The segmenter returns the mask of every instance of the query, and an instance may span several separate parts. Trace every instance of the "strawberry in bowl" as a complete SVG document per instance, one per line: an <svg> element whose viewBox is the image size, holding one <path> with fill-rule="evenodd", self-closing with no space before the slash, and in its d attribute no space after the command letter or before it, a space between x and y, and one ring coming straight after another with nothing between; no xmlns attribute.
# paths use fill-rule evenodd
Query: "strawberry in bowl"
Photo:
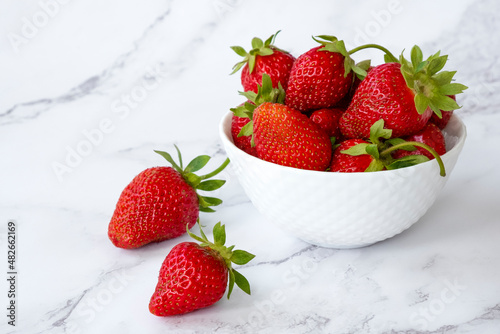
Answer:
<svg viewBox="0 0 500 334"><path fill-rule="evenodd" d="M286 90L281 85L275 86L265 74L256 92L240 92L248 101L223 117L220 122L219 133L233 170L245 192L257 209L270 221L289 233L307 242L324 247L349 248L366 246L397 235L418 221L433 204L449 178L464 144L466 136L465 124L452 111L459 108L455 97L468 87L452 81L456 71L443 71L447 58L437 53L425 59L418 45L411 50L411 60L395 57L385 48L370 44L347 51L343 42L332 36L319 36L323 46L312 49L297 58L292 68ZM386 53L385 64L370 66L366 70L354 63L352 54L367 47L374 47ZM250 155L236 146L231 128L233 115L249 119L235 137L247 137L255 153ZM327 130L314 116L315 111L326 108L340 111ZM334 83L322 77L307 81L318 73L326 73L325 54L335 64ZM447 119L442 130L433 124L444 115ZM335 105L340 101L348 105L345 111ZM426 139L432 136L440 139L431 143ZM298 77L307 70L308 80ZM336 71L342 67L341 77ZM316 63L320 68L314 69Z"/></svg>

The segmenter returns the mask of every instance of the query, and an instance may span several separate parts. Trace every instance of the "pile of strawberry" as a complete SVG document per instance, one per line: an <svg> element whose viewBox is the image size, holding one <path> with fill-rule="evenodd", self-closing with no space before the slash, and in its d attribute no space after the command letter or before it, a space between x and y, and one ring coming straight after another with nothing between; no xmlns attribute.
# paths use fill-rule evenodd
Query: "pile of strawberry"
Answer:
<svg viewBox="0 0 500 334"><path fill-rule="evenodd" d="M264 41L258 38L252 39L252 48L248 53L240 46L230 47L239 55L245 58L233 67L233 74L242 69L241 80L246 101L233 109L231 132L235 145L249 154L280 165L310 170L340 172L355 172L376 171L406 167L436 158L441 167L441 175L446 174L440 156L446 152L444 137L441 131L447 124L454 110L459 108L454 97L468 87L452 81L456 71L442 71L448 58L438 52L424 60L420 47L414 46L411 51L411 59L407 60L402 54L398 59L387 48L374 44L362 45L348 52L343 41L331 36L323 35L312 38L320 44L296 58L287 52L273 45L278 32ZM375 48L384 52L384 63L374 67L368 59L356 64L352 57L353 53L368 48Z"/></svg>
<svg viewBox="0 0 500 334"><path fill-rule="evenodd" d="M454 97L468 87L452 82L455 71L442 71L447 59L438 52L424 60L420 48L413 46L410 62L401 55L397 60L386 48L372 44L366 45L347 51L343 42L332 36L319 36L314 39L321 44L296 58L273 45L277 33L264 41L258 38L252 39L252 50L247 53L241 46L231 48L245 59L235 65L233 73L241 69L242 94L247 100L233 110L231 131L235 145L249 154L276 164L310 170L341 172L363 172L406 167L435 158L440 166L442 176L445 172L440 156L446 152L444 139L441 129L445 127L457 105ZM199 194L199 191L213 191L223 186L225 181L211 179L229 164L228 158L212 172L200 176L195 174L207 165L211 157L204 155L196 157L184 167L180 151L176 147L178 158L177 163L168 152L155 151L168 161L171 166L152 167L141 172L127 185L121 194L108 227L108 237L117 248L132 249L178 237L187 233L200 243L182 242L174 246L164 260L160 269L157 285L149 304L150 312L161 317L187 313L216 303L226 292L229 297L235 284L250 295L249 281L233 268L231 264L244 265L255 257L250 253L225 246L226 236L224 225L217 223L213 229L214 242L210 241L200 228L201 237L189 232L199 219L200 212L213 212L212 207L223 203L220 199ZM370 46L385 52L385 64L371 66L369 61L355 63L351 55Z"/></svg>

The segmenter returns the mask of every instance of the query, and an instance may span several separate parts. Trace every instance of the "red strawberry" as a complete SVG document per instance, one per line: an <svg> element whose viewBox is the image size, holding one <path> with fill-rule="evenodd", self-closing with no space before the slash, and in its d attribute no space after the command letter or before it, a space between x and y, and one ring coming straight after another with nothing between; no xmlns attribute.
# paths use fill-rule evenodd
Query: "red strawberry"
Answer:
<svg viewBox="0 0 500 334"><path fill-rule="evenodd" d="M344 111L340 109L333 108L329 109L328 108L324 108L315 111L308 117L315 123L330 137L334 137L338 139L340 135L339 124L339 120Z"/></svg>
<svg viewBox="0 0 500 334"><path fill-rule="evenodd" d="M338 41L334 36L317 36L325 41L314 39L323 45L315 47L298 57L292 67L286 91L286 105L304 112L317 109L333 107L338 102L347 94L352 82L352 75L350 64L346 69L345 65L350 63L350 58L346 61L349 56L342 41Z"/></svg>
<svg viewBox="0 0 500 334"><path fill-rule="evenodd" d="M244 136L240 135L241 129L250 122L250 118L233 115L232 117L231 130L233 141L236 147L237 147L249 154L257 157L257 152L255 148L251 144L251 136Z"/></svg>
<svg viewBox="0 0 500 334"><path fill-rule="evenodd" d="M243 250L233 250L234 246L225 247L225 226L219 223L213 228L214 243L210 242L200 228L202 237L197 236L188 231L191 237L201 242L201 245L194 242L184 242L174 246L165 259L161 267L156 288L150 300L149 309L152 314L159 316L168 316L182 314L212 305L222 298L227 288L229 298L235 283L245 292L250 294L250 286L246 278L232 268L231 262L241 265L246 264L255 256Z"/></svg>
<svg viewBox="0 0 500 334"><path fill-rule="evenodd" d="M351 103L340 121L340 128L343 135L349 138L369 138L369 127L377 120L384 119L387 128L393 130L393 135L397 137L409 135L418 131L423 128L432 114L432 109L427 109L422 115L417 112L414 101L415 95L411 89L407 86L401 72L401 65L398 63L387 63L375 67L360 84L354 95Z"/></svg>
<svg viewBox="0 0 500 334"><path fill-rule="evenodd" d="M438 126L432 123L428 123L422 130L415 134L404 138L403 139L407 141L413 141L422 143L428 145L434 149L438 153L436 154L442 155L446 153L446 148L445 139L441 131ZM416 150L409 151L405 150L397 150L391 154L395 159L399 159L406 156L411 155L423 155L430 159L434 159L434 156L427 150L423 148L417 146Z"/></svg>
<svg viewBox="0 0 500 334"><path fill-rule="evenodd" d="M278 87L279 82L285 90L286 89L291 69L295 58L289 53L280 49L273 45L275 39L279 31L270 37L264 42L260 39L256 37L252 39L252 50L247 53L242 47L236 46L231 47L236 53L245 59L235 65L231 74L235 73L243 67L241 75L241 81L244 91L252 91L257 93L257 87L262 81L262 76L265 72L272 78L273 87Z"/></svg>
<svg viewBox="0 0 500 334"><path fill-rule="evenodd" d="M327 134L320 129L305 115L299 111L284 105L277 103L272 103L266 102L257 107L254 111L253 116L253 133L255 145L259 158L271 162L281 165L310 170L326 170L330 163L332 151L331 142Z"/></svg>
<svg viewBox="0 0 500 334"><path fill-rule="evenodd" d="M286 105L304 112L306 112L316 109L328 108L332 107L337 103L347 94L352 83L353 71L362 75L366 75L366 71L354 64L354 63L346 49L343 41L339 41L336 37L323 35L313 39L323 45L315 47L298 57L293 65L288 82L288 87L286 91Z"/></svg>
<svg viewBox="0 0 500 334"><path fill-rule="evenodd" d="M445 111L441 110L442 115L441 119L436 113L432 115L429 121L437 125L441 130L445 128L449 121L453 113L453 110L449 111ZM455 95L452 95L451 98L455 100L456 99Z"/></svg>
<svg viewBox="0 0 500 334"><path fill-rule="evenodd" d="M362 139L349 139L340 143L340 144L334 151L330 167L330 172L365 172L374 160L372 156L368 154L356 155L349 155L342 152L345 151L359 144L365 144L369 145L369 142Z"/></svg>
<svg viewBox="0 0 500 334"><path fill-rule="evenodd" d="M468 87L451 81L455 72L440 71L446 63L447 56L440 56L439 52L424 61L419 47L415 45L412 50L411 63L401 55L398 63L388 63L377 66L371 70L355 92L353 99L340 121L341 132L348 138L368 138L370 125L380 119L384 119L387 128L393 130L393 136L398 137L410 135L421 130L432 115L432 111L439 115L442 110L453 110L459 107L453 99L447 96L460 93Z"/></svg>
<svg viewBox="0 0 500 334"><path fill-rule="evenodd" d="M237 107L229 109L233 112L231 128L231 132L234 144L247 153L257 157L257 152L253 140L253 112L257 106L265 102L275 102L284 103L284 91L282 87L274 88L272 85L272 81L269 75L263 73L262 78L262 86L257 84L257 93L251 91L239 93L249 99Z"/></svg>
<svg viewBox="0 0 500 334"><path fill-rule="evenodd" d="M128 249L137 248L152 242L158 242L180 236L186 232L186 225L192 228L199 216L199 211L213 212L210 206L219 205L222 201L218 199L199 195L196 190L211 191L219 188L226 182L222 180L206 180L224 169L229 162L228 158L218 169L211 173L203 176L198 176L193 173L204 167L211 157L203 155L193 159L184 170L181 155L176 146L180 162L179 167L167 152L156 151L171 163L173 167L155 167L147 169L136 176L125 188L121 194L108 227L108 235L113 244L118 247Z"/></svg>

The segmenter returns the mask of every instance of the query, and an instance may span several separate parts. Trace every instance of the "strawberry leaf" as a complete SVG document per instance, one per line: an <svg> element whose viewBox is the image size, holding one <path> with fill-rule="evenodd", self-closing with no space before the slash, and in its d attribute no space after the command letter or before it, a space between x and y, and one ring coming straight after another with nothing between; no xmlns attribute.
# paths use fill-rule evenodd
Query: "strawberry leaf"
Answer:
<svg viewBox="0 0 500 334"><path fill-rule="evenodd" d="M252 73L255 66L255 60L256 60L255 56L252 55L252 57L250 57L248 61L248 65L249 73Z"/></svg>
<svg viewBox="0 0 500 334"><path fill-rule="evenodd" d="M267 47L273 44L276 37L280 31L276 32L273 36L272 34L264 43L264 46Z"/></svg>
<svg viewBox="0 0 500 334"><path fill-rule="evenodd" d="M247 91L245 92L239 92L239 94L245 97L249 100L251 101L255 101L258 94L252 91ZM245 103L247 103L246 101Z"/></svg>
<svg viewBox="0 0 500 334"><path fill-rule="evenodd" d="M440 93L444 95L454 95L464 92L462 91L468 88L464 85L457 83L447 83L449 84L445 84L440 87Z"/></svg>
<svg viewBox="0 0 500 334"><path fill-rule="evenodd" d="M189 226L189 224L186 224L186 230L188 235L192 238L205 245L209 245L210 243L210 242L203 231L202 226L200 222L199 217L196 222L198 226L200 231L201 237L196 235L190 231Z"/></svg>
<svg viewBox="0 0 500 334"><path fill-rule="evenodd" d="M211 213L216 212L215 210L209 207L202 207L200 206L199 210L200 212ZM201 201L200 204L201 206Z"/></svg>
<svg viewBox="0 0 500 334"><path fill-rule="evenodd" d="M229 270L229 277L228 290L227 299L229 299L234 287L235 281L235 279L234 270Z"/></svg>
<svg viewBox="0 0 500 334"><path fill-rule="evenodd" d="M411 61L412 63L415 68L423 61L423 55L421 49L416 45L412 48L411 53Z"/></svg>
<svg viewBox="0 0 500 334"><path fill-rule="evenodd" d="M247 118L249 117L247 113L247 108L246 110L245 106L242 105L234 108L231 108L230 111L232 111L235 116L243 118Z"/></svg>
<svg viewBox="0 0 500 334"><path fill-rule="evenodd" d="M419 63L418 63L416 67L415 65L415 69L414 72L417 73L421 71L429 64L428 61L423 61Z"/></svg>
<svg viewBox="0 0 500 334"><path fill-rule="evenodd" d="M262 94L269 94L271 93L273 89L272 80L268 74L266 73L264 73L262 77L262 83L261 90Z"/></svg>
<svg viewBox="0 0 500 334"><path fill-rule="evenodd" d="M178 147L174 143L174 146L176 150L177 151L180 168L183 169L183 162L181 153Z"/></svg>
<svg viewBox="0 0 500 334"><path fill-rule="evenodd" d="M201 235L203 240L206 242L208 242L208 238L207 237L203 231L201 224L198 218L198 222L200 233Z"/></svg>
<svg viewBox="0 0 500 334"><path fill-rule="evenodd" d="M224 246L226 239L225 225L221 225L221 223L219 222L214 226L213 231L214 241L215 245L220 246Z"/></svg>
<svg viewBox="0 0 500 334"><path fill-rule="evenodd" d="M239 56L244 57L248 54L247 53L245 49L239 46L231 46L230 48L238 54Z"/></svg>
<svg viewBox="0 0 500 334"><path fill-rule="evenodd" d="M380 171L384 169L384 165L380 160L376 159L374 159L370 164L365 171L366 172L373 172Z"/></svg>
<svg viewBox="0 0 500 334"><path fill-rule="evenodd" d="M192 173L198 171L204 167L208 162L210 160L210 156L206 155L200 155L192 160L188 165L184 171L187 173Z"/></svg>
<svg viewBox="0 0 500 334"><path fill-rule="evenodd" d="M367 149L368 146L373 144L363 143L359 143L361 144L358 144L349 148L350 149L340 151L341 153L346 154L353 156L357 156L361 155L368 154Z"/></svg>
<svg viewBox="0 0 500 334"><path fill-rule="evenodd" d="M206 181L200 182L198 186L197 187L198 190L207 191L213 191L218 189L222 187L226 182L225 180L208 180Z"/></svg>
<svg viewBox="0 0 500 334"><path fill-rule="evenodd" d="M423 155L410 155L399 159L397 159L386 167L389 170L391 170L403 168L416 165L424 162L429 161L429 158Z"/></svg>
<svg viewBox="0 0 500 334"><path fill-rule="evenodd" d="M327 44L327 42L335 42L339 40L334 36L328 35L320 35L315 37L314 36L311 38L317 42L323 45ZM323 41L317 40L319 39L317 38L321 39L325 40Z"/></svg>
<svg viewBox="0 0 500 334"><path fill-rule="evenodd" d="M359 80L363 80L366 77L368 69L369 69L371 65L371 61L369 58L368 60L364 60L360 62L359 62L352 66L352 71L355 73Z"/></svg>
<svg viewBox="0 0 500 334"><path fill-rule="evenodd" d="M431 76L439 72L445 65L447 61L448 57L448 56L444 55L446 56L441 56L437 58L433 59L429 62L427 71L430 76L431 74Z"/></svg>
<svg viewBox="0 0 500 334"><path fill-rule="evenodd" d="M204 196L200 196L207 205L208 206L217 206L221 204L222 204L223 201L220 199L213 197Z"/></svg>
<svg viewBox="0 0 500 334"><path fill-rule="evenodd" d="M232 262L239 265L243 265L248 263L250 261L256 256L250 253L242 250L234 250L230 259L231 261Z"/></svg>
<svg viewBox="0 0 500 334"><path fill-rule="evenodd" d="M441 110L446 111L451 111L460 108L454 99L453 99L448 96L441 96L435 99L436 107Z"/></svg>
<svg viewBox="0 0 500 334"><path fill-rule="evenodd" d="M373 123L373 124L370 128L370 140L373 144L377 144L380 143L379 138L389 139L392 135L392 130L390 129L385 129L384 126L384 121L385 120L381 119Z"/></svg>
<svg viewBox="0 0 500 334"><path fill-rule="evenodd" d="M386 53L385 55L384 53L384 62L387 63L397 63L398 61L399 60L392 55L392 54L390 55Z"/></svg>
<svg viewBox="0 0 500 334"><path fill-rule="evenodd" d="M234 280L237 286L246 293L250 295L251 293L250 289L250 285L247 279L241 274L237 271L233 269L232 271L234 275Z"/></svg>
<svg viewBox="0 0 500 334"><path fill-rule="evenodd" d="M199 210L199 211L204 212L215 212L215 210L209 207L212 206L216 206L221 204L222 200L215 198L204 196L202 196L198 194Z"/></svg>
<svg viewBox="0 0 500 334"><path fill-rule="evenodd" d="M380 158L379 153L378 146L375 144L368 144L365 149L367 153L373 157L373 158L378 159Z"/></svg>
<svg viewBox="0 0 500 334"><path fill-rule="evenodd" d="M253 133L253 121L251 121L249 122L243 126L238 134L238 137L247 136L252 135Z"/></svg>
<svg viewBox="0 0 500 334"><path fill-rule="evenodd" d="M414 100L416 109L419 114L423 114L429 105L430 101L424 94L418 93L417 95L416 93Z"/></svg>
<svg viewBox="0 0 500 334"><path fill-rule="evenodd" d="M272 55L275 52L272 49L268 48L262 48L259 53L259 55L264 56Z"/></svg>
<svg viewBox="0 0 500 334"><path fill-rule="evenodd" d="M253 49L259 49L264 46L264 45L263 41L259 38L258 37L254 37L252 40L251 44Z"/></svg>
<svg viewBox="0 0 500 334"><path fill-rule="evenodd" d="M442 71L437 74L433 78L436 84L437 85L441 87L452 82L453 77L456 73L456 71Z"/></svg>
<svg viewBox="0 0 500 334"><path fill-rule="evenodd" d="M179 172L182 172L182 168L178 165L177 164L173 159L169 153L162 151L155 150L153 151L159 154L163 157L171 164L173 168Z"/></svg>

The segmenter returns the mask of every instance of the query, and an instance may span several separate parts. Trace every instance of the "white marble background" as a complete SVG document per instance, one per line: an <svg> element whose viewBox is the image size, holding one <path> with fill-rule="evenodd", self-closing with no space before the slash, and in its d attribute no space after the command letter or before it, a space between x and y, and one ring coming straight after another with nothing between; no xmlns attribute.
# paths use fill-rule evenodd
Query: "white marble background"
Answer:
<svg viewBox="0 0 500 334"><path fill-rule="evenodd" d="M1 333L457 333L498 333L500 329L500 209L500 177L497 173L500 112L498 57L500 50L500 3L494 0L434 1L339 1L262 1L221 0L193 1L106 1L50 0L28 1L3 0L0 5L0 172L1 268L7 268L6 223L14 219L18 226L17 327L8 326L5 310L0 325ZM276 44L297 56L314 46L311 35L330 34L343 38L350 47L369 42L381 43L397 53L418 43L427 55L438 50L450 55L448 69L458 69L457 80L470 87L458 101L464 107L456 113L464 119L469 135L462 155L440 198L419 223L400 235L367 248L348 250L325 249L311 246L279 231L254 209L229 169L222 174L230 182L217 194L226 201L215 214L202 214L202 219L209 229L220 220L227 225L228 240L258 256L240 271L252 281L252 297L239 292L209 308L178 317L158 318L149 313L147 307L162 260L176 243L187 240L187 236L131 251L114 248L107 238L107 225L121 190L141 170L164 162L152 149L172 150L175 143L183 150L186 160L202 153L214 156L213 167L226 158L217 134L219 118L240 101L238 76L228 76L238 57L228 47L235 44L248 48L253 36L266 38L281 28ZM7 307L7 286L4 278L0 290L2 310ZM380 53L365 52L359 60L370 57L380 63Z"/></svg>

